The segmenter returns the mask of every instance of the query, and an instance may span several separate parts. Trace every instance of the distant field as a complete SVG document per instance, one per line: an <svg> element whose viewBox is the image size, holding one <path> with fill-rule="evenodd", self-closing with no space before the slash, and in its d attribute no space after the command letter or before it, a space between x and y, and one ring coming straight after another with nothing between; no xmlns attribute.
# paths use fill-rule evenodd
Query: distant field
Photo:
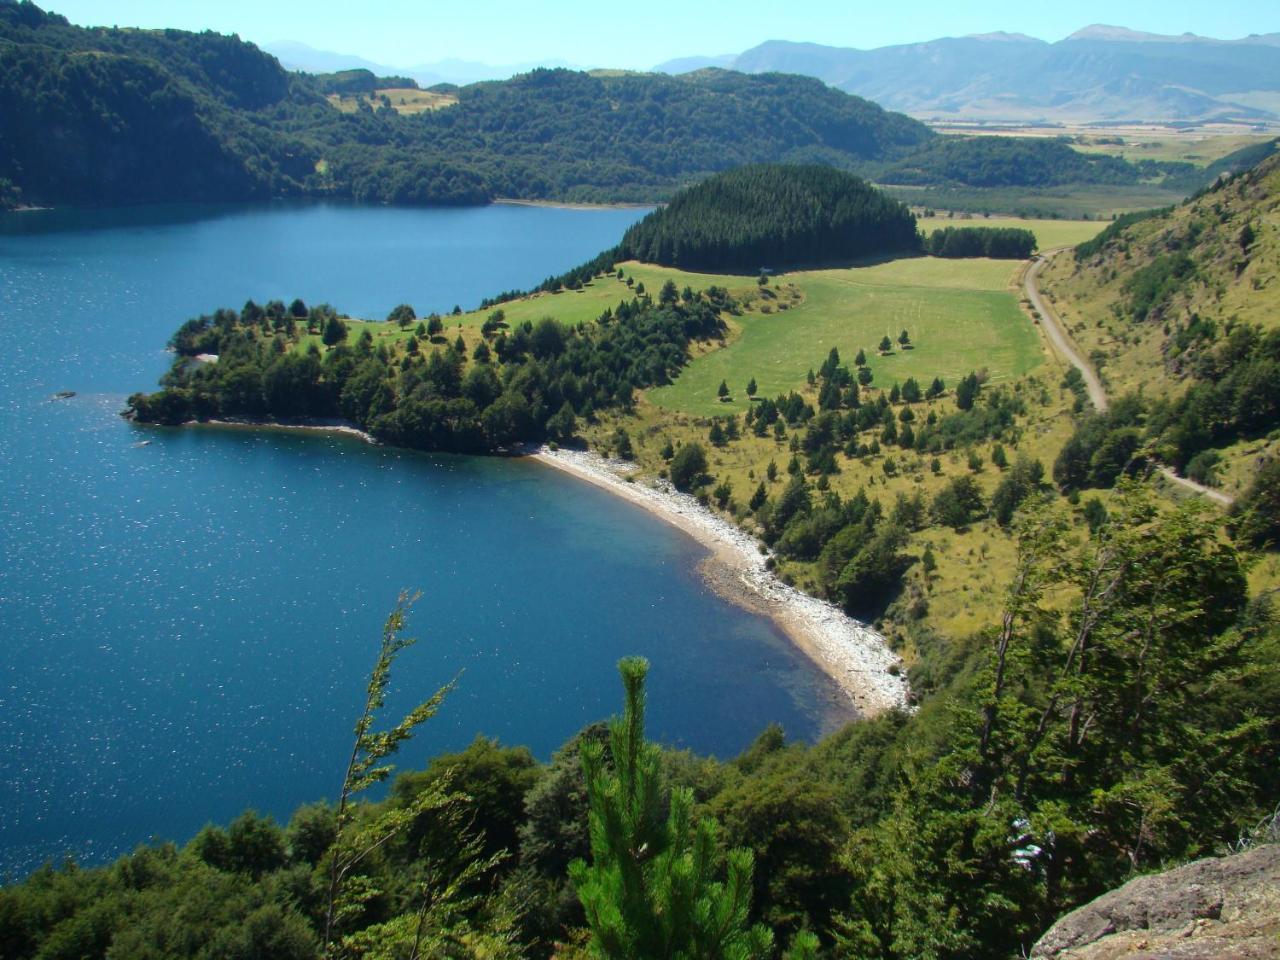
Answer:
<svg viewBox="0 0 1280 960"><path fill-rule="evenodd" d="M435 110L450 106L458 102L454 95L434 93L424 90L408 88L388 88L376 91L372 101L366 96L347 96L331 95L327 98L330 104L344 113L353 113L359 108L359 104L362 99L376 110L381 104L381 97L386 96L392 108L402 115L413 115Z"/></svg>
<svg viewBox="0 0 1280 960"><path fill-rule="evenodd" d="M937 132L973 136L1010 136L1053 139L1069 138L1073 147L1081 152L1119 156L1132 160L1183 161L1205 166L1237 150L1275 137L1278 131L1260 133L1245 124L1208 124L1186 129L1150 124L1100 127L1087 124L1057 124L1050 126L995 124L940 123L931 125ZM1254 105L1269 110L1280 104L1280 97L1264 93Z"/></svg>
<svg viewBox="0 0 1280 960"><path fill-rule="evenodd" d="M1095 185L1072 185L1039 189L1006 187L1002 188L933 187L883 185L885 191L915 206L927 206L939 210L951 210L1030 218L1109 219L1114 215L1131 211L1169 206L1185 198L1181 192L1143 184L1127 186Z"/></svg>
<svg viewBox="0 0 1280 960"><path fill-rule="evenodd" d="M967 218L932 217L918 219L921 230L927 234L948 226L1011 227L1030 229L1036 235L1039 249L1045 250L1066 246L1073 246L1091 238L1104 228L1105 222L1094 220L1029 219L1006 217L977 217Z"/></svg>
<svg viewBox="0 0 1280 960"><path fill-rule="evenodd" d="M1079 152L1119 156L1131 161L1149 160L1189 162L1203 167L1236 151L1275 137L1244 134L1201 136L1184 136L1128 134L1082 135L1073 145ZM1098 139L1121 139L1122 143L1097 143Z"/></svg>

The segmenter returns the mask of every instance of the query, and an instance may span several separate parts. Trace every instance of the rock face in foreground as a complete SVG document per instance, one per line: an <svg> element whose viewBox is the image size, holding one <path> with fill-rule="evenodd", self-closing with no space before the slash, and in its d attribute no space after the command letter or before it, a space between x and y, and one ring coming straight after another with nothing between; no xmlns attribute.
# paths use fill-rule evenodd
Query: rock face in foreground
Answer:
<svg viewBox="0 0 1280 960"><path fill-rule="evenodd" d="M1164 873L1138 878L1061 918L1034 947L1031 957L1061 960L1091 960L1175 958L1182 960L1257 960L1280 957L1280 845L1268 844L1230 857L1205 859Z"/></svg>

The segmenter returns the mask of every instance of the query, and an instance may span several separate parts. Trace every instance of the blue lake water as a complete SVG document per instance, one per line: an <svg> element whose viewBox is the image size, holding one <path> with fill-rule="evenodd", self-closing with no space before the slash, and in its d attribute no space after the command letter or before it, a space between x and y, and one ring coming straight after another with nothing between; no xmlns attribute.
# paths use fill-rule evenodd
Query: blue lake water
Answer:
<svg viewBox="0 0 1280 960"><path fill-rule="evenodd" d="M117 416L127 393L152 386L169 362L162 345L182 319L248 298L327 301L355 315L381 317L400 301L440 312L509 288L530 286L610 246L641 212L497 207L453 211L317 206L32 213L0 217L0 814L0 877L20 876L47 859L103 860L152 837L184 841L203 825L253 807L283 820L300 803L335 794L382 621L402 587L422 590L409 631L420 639L396 666L390 710L404 709L459 673L458 689L400 757L401 767L419 766L439 750L461 748L478 733L529 746L543 758L579 728L620 708L616 659L635 652L651 658L650 731L663 741L725 756L741 749L770 721L805 739L820 732L834 690L771 624L715 597L695 571L704 551L672 528L595 488L526 461L420 455L368 446L350 438L231 430L160 430L135 427ZM58 390L78 391L73 400L51 401Z"/></svg>

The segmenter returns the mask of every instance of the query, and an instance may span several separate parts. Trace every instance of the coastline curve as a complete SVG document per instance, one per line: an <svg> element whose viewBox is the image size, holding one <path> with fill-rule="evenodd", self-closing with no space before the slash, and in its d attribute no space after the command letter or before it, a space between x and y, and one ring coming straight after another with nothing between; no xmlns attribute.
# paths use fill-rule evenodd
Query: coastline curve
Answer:
<svg viewBox="0 0 1280 960"><path fill-rule="evenodd" d="M611 460L589 452L541 447L530 450L526 457L604 489L627 500L682 530L712 552L718 575L706 576L710 586L726 598L772 620L789 639L841 689L858 718L869 718L889 710L910 710L910 692L900 658L890 649L884 637L830 603L811 596L781 581L767 565L769 555L755 538L662 480L652 484L637 479L635 467L625 461Z"/></svg>

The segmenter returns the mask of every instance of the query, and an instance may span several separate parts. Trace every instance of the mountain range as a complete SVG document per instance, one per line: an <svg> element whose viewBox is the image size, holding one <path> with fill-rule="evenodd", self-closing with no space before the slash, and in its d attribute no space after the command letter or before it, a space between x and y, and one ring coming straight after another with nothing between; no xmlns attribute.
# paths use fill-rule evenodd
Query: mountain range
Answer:
<svg viewBox="0 0 1280 960"><path fill-rule="evenodd" d="M408 76L424 88L443 83L452 83L460 86L488 80L501 80L542 67L578 69L582 68L563 60L549 59L502 65L450 58L404 67L378 63L359 56L317 49L303 43L287 40L264 44L261 49L275 56L287 70L321 74L364 68L379 76Z"/></svg>
<svg viewBox="0 0 1280 960"><path fill-rule="evenodd" d="M1280 121L1280 33L1258 34L1236 40L1221 40L1189 34L1167 36L1093 24L1054 44L1020 34L1001 32L863 50L772 39L738 55L678 58L657 66L657 72L681 73L715 66L749 73L782 72L812 76L843 90L922 119L1033 122L1084 122L1229 120L1262 123Z"/></svg>

